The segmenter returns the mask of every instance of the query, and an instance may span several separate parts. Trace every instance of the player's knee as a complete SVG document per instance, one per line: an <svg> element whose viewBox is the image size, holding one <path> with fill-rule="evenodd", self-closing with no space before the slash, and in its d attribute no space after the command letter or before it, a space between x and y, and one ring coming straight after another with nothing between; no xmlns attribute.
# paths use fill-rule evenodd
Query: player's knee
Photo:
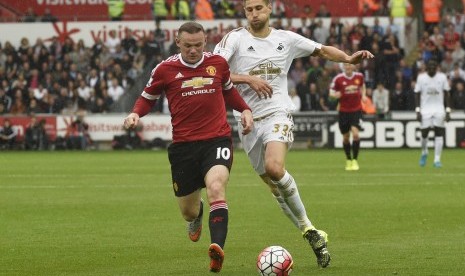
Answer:
<svg viewBox="0 0 465 276"><path fill-rule="evenodd" d="M181 210L181 213L184 219L185 220L190 222L194 220L198 215L199 214L199 210L194 209L196 208L189 207Z"/></svg>
<svg viewBox="0 0 465 276"><path fill-rule="evenodd" d="M279 180L284 176L285 172L283 166L278 162L270 162L265 165L265 169L267 174L271 179L275 181Z"/></svg>
<svg viewBox="0 0 465 276"><path fill-rule="evenodd" d="M209 201L212 202L222 200L224 200L225 194L225 188L226 184L221 181L215 181L213 182L208 184L207 187L207 192Z"/></svg>

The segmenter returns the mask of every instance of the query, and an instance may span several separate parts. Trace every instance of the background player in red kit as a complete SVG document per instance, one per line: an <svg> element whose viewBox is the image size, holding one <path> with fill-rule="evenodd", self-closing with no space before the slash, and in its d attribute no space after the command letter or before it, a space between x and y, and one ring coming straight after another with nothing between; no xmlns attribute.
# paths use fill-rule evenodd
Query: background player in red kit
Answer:
<svg viewBox="0 0 465 276"><path fill-rule="evenodd" d="M366 90L363 73L355 72L355 65L347 63L343 63L342 67L344 71L333 78L330 89L330 96L339 100L339 129L343 136L343 147L347 159L346 162L345 170L359 170L359 165L357 160L360 146L359 130L361 129L362 109L361 101L366 98ZM350 142L350 136L352 132L352 145Z"/></svg>
<svg viewBox="0 0 465 276"><path fill-rule="evenodd" d="M210 271L217 272L221 270L224 258L223 250L228 230L228 206L226 202L225 192L232 163L232 151L231 130L227 121L225 104L241 113L241 122L244 127L244 134L250 133L253 125L253 120L251 110L234 87L230 79L229 66L223 57L205 52L206 38L204 28L196 22L186 22L179 28L176 43L181 53L170 57L155 67L141 96L137 99L132 112L123 120L126 128L136 127L140 118L148 113L164 90L168 100L173 130L173 141L168 150L174 192L184 219L188 222L188 231L190 239L195 242L199 240L202 228L203 203L201 197L201 189L205 187L210 208L209 223L211 242L208 253L210 258Z"/></svg>

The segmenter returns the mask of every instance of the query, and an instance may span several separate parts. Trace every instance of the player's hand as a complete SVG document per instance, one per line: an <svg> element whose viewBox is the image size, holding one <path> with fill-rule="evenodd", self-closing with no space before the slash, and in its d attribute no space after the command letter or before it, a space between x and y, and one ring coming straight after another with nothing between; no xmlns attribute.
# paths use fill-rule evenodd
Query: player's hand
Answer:
<svg viewBox="0 0 465 276"><path fill-rule="evenodd" d="M248 110L244 110L241 114L241 124L243 128L242 133L244 135L250 133L253 127L253 116L251 111L247 109Z"/></svg>
<svg viewBox="0 0 465 276"><path fill-rule="evenodd" d="M130 113L124 120L124 127L127 129L134 128L138 125L139 119L140 119L138 114L136 113Z"/></svg>
<svg viewBox="0 0 465 276"><path fill-rule="evenodd" d="M451 118L450 116L450 112L446 112L445 121L445 122L449 122Z"/></svg>
<svg viewBox="0 0 465 276"><path fill-rule="evenodd" d="M374 55L370 52L366 50L360 50L362 51L358 51L351 55L350 58L349 63L353 64L357 64L361 62L364 59L369 59L374 58Z"/></svg>
<svg viewBox="0 0 465 276"><path fill-rule="evenodd" d="M250 76L248 83L251 88L255 91L260 99L272 98L273 91L272 87L267 81L255 76Z"/></svg>
<svg viewBox="0 0 465 276"><path fill-rule="evenodd" d="M422 118L422 116L420 112L416 112L416 116L418 121L421 122Z"/></svg>
<svg viewBox="0 0 465 276"><path fill-rule="evenodd" d="M330 94L330 98L336 99L340 99L342 95L341 92L337 91L335 92L334 92Z"/></svg>

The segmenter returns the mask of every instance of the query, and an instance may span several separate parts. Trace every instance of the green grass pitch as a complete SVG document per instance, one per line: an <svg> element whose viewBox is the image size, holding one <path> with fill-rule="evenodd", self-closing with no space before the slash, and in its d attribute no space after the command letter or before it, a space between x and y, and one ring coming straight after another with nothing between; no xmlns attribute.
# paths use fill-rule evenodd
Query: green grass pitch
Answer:
<svg viewBox="0 0 465 276"><path fill-rule="evenodd" d="M341 150L292 151L288 156L287 167L298 183L300 192L312 222L329 234L329 249L333 258L330 268L319 269L309 246L303 240L300 233L281 212L265 186L254 173L244 153L239 150L235 151L233 168L227 194L230 215L229 232L225 250L226 258L221 275L258 275L255 268L256 257L261 250L270 245L280 245L289 250L295 261L293 275L465 275L465 155L463 150L445 150L443 154L443 169L432 168L432 152L425 168L418 167L419 150L362 150L359 159L361 170L357 172L344 172L345 159ZM166 151L109 152L0 152L0 275L209 275L207 249L210 241L206 215L204 219L204 234L198 243L190 242L170 184L170 170Z"/></svg>

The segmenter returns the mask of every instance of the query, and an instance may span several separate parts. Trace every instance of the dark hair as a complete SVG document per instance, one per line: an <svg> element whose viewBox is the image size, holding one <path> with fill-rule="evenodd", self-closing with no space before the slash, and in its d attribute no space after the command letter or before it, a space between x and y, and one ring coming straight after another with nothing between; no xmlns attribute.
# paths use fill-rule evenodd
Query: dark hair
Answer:
<svg viewBox="0 0 465 276"><path fill-rule="evenodd" d="M181 26L178 30L178 35L182 33L182 32L186 32L190 34L195 34L199 32L201 32L205 33L205 31L202 25L198 23L193 21L189 21L181 25Z"/></svg>

